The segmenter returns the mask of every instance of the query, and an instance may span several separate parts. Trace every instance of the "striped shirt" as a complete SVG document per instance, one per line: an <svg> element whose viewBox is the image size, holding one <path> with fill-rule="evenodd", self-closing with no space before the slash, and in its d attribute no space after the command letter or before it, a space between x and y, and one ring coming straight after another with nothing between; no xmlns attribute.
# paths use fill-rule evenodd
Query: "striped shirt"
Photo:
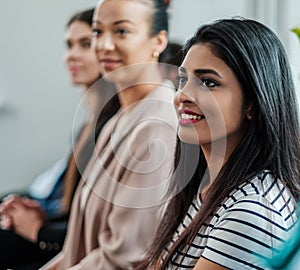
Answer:
<svg viewBox="0 0 300 270"><path fill-rule="evenodd" d="M192 269L196 264L200 257L204 258L229 269L266 269L262 264L263 258L270 257L283 241L287 239L290 230L293 226L296 220L295 202L288 191L278 179L274 179L270 173L266 171L258 175L248 182L243 184L233 191L227 199L217 211L211 220L208 225L201 227L197 235L193 241L188 251L177 251L167 269ZM195 197L183 221L174 236L173 241L176 241L185 228L189 225L202 205L198 195Z"/></svg>

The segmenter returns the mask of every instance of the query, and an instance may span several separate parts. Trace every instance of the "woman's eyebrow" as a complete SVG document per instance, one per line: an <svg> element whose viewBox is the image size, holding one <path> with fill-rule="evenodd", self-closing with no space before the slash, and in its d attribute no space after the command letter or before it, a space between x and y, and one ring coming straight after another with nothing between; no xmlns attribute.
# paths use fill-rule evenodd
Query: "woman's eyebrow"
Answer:
<svg viewBox="0 0 300 270"><path fill-rule="evenodd" d="M222 79L222 76L214 70L212 69L195 69L194 72L195 75L198 76L205 74L213 74Z"/></svg>
<svg viewBox="0 0 300 270"><path fill-rule="evenodd" d="M127 23L134 24L132 21L125 19L121 20L119 20L113 23L113 25L119 25L117 24ZM97 25L101 24L100 25L102 24L101 21L96 19L97 20L93 20L92 24L99 24Z"/></svg>

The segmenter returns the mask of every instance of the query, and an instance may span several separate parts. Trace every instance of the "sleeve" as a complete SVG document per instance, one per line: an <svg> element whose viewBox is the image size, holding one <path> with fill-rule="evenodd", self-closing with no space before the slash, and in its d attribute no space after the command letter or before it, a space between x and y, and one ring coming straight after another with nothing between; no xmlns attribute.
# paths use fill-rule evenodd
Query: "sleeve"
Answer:
<svg viewBox="0 0 300 270"><path fill-rule="evenodd" d="M153 123L149 122L137 126L128 137L128 140L122 143L123 147L116 153L119 163L123 168L120 173L120 184L117 186L112 206L106 223L108 229L98 235L99 247L90 253L77 265L73 266L70 270L96 269L103 270L132 269L133 262L141 259L153 240L156 231L162 215L160 208L162 196L164 193L160 183L166 184L171 172L173 165L174 152L176 141L176 135L174 129L163 124Z"/></svg>
<svg viewBox="0 0 300 270"><path fill-rule="evenodd" d="M62 221L60 222L49 222L43 225L39 231L38 234L38 243L37 243L40 249L50 255L54 256L60 251L61 251L64 241L67 229L67 221Z"/></svg>
<svg viewBox="0 0 300 270"><path fill-rule="evenodd" d="M176 140L176 134L174 127L170 126L163 122L156 122L156 120L150 120L137 126L128 137L124 143L125 147L116 152L118 163L124 168L122 174L121 179L114 197L114 204L134 208L145 208L154 206L161 203L165 194L173 169Z"/></svg>
<svg viewBox="0 0 300 270"><path fill-rule="evenodd" d="M230 269L264 269L261 263L263 258L272 257L272 249L284 241L287 235L287 227L284 220L279 212L268 202L262 197L253 195L235 203L233 206L226 210L224 214L221 214L217 221L213 226L209 233L207 242L202 257Z"/></svg>

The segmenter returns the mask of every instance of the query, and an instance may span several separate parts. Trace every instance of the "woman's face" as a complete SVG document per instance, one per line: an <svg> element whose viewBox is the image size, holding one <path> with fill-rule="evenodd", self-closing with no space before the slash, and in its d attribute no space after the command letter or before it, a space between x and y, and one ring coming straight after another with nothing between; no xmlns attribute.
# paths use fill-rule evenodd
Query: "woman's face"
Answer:
<svg viewBox="0 0 300 270"><path fill-rule="evenodd" d="M152 9L151 5L141 1L133 0L104 0L98 5L94 15L93 30L93 46L95 46L98 59L100 63L101 73L104 75L123 67L127 67L124 71L119 70L117 75L112 79L116 82L120 81L129 77L128 66L141 63L153 62L157 62L157 57L152 56L154 51L160 52L164 49L158 37L150 35L151 27L151 19ZM145 69L143 64L136 70L134 70L135 75Z"/></svg>
<svg viewBox="0 0 300 270"><path fill-rule="evenodd" d="M243 136L245 131L246 113L242 90L238 81L235 75L230 68L226 65L224 61L217 57L212 53L211 48L208 44L196 44L191 47L186 56L179 70L180 83L178 92L174 101L175 106L178 112L179 122L179 127L178 134L181 140L190 143L210 146L213 142L226 140L226 145L227 149L234 149Z"/></svg>
<svg viewBox="0 0 300 270"><path fill-rule="evenodd" d="M87 23L83 22L77 20L72 23L67 30L65 37L66 39L67 49L65 55L67 66L74 84L80 84L89 87L99 78L100 74L99 62L98 61L95 52L91 47L91 40L92 32L91 28Z"/></svg>

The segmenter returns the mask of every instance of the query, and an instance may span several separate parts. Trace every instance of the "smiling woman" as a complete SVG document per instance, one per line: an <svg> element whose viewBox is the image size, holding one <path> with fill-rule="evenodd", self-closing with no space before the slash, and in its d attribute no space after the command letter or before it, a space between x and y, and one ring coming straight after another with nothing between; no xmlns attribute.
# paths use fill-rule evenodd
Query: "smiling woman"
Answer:
<svg viewBox="0 0 300 270"><path fill-rule="evenodd" d="M115 92L111 84L97 84L91 87L100 77L99 65L95 52L91 47L91 26L94 9L90 9L74 14L69 21L66 28L66 41L68 45L66 51L66 62L70 72L71 81L76 85L81 86L85 95L86 107L89 113L86 121L74 145L74 149L68 157L55 163L52 167L38 176L31 186L27 195L32 199L12 196L5 198L0 208L1 219L0 242L0 268L27 269L36 269L47 262L61 250L67 229L70 206L75 189L81 177L80 170L83 170L91 155L90 146L94 134L99 132L101 126L118 108L118 102L98 118L98 105L104 100L104 92ZM75 161L75 152L77 157L77 165ZM95 132L95 121L97 126Z"/></svg>
<svg viewBox="0 0 300 270"><path fill-rule="evenodd" d="M62 252L52 261L41 269L112 269L131 269L135 261L141 258L152 241L161 216L159 206L171 172L176 141L176 115L172 105L175 89L171 82L162 78L158 62L159 55L167 46L167 32L168 28L167 11L168 5L162 0L103 0L98 3L94 14L92 46L95 50L103 77L116 85L118 98L121 106L115 115L104 125L96 144L92 158L84 172L73 201L66 240Z"/></svg>
<svg viewBox="0 0 300 270"><path fill-rule="evenodd" d="M166 48L167 42L167 26L166 22L161 30L155 29L154 18L151 20L153 29L149 28L149 21L144 19L150 17L149 10L154 7L158 13L160 7L155 7L151 1L143 1L140 3L136 1L119 1L119 7L116 11L113 1L104 1L99 5L98 12L95 14L93 26L93 41L100 64L100 68L103 75L107 75L108 79L120 85L119 88L126 88L127 81L131 83L138 78L142 77L145 81L147 79L146 75L151 74L150 80L155 78L154 74L159 77L155 65L141 65L134 71L128 72L124 67L140 63L154 63L158 61L158 57L162 51ZM139 93L144 96L152 89L143 85L143 87L139 87L139 91L135 91L135 95L140 99ZM158 21L164 21L165 15ZM119 69L119 72L110 72ZM162 3L159 4L163 7Z"/></svg>
<svg viewBox="0 0 300 270"><path fill-rule="evenodd" d="M95 56L95 52L91 48L91 34L92 36L91 26L84 22L80 20L71 20L68 24L66 32L65 37L67 48L65 55L66 62L71 75L71 78L74 84L84 84L87 90L100 76L100 73L98 60Z"/></svg>
<svg viewBox="0 0 300 270"><path fill-rule="evenodd" d="M188 42L185 47L185 57L179 72L180 81L178 92L174 101L179 117L178 141L175 161L174 178L167 195L172 198L158 232L145 260L138 265L137 269L192 269L196 270L255 269L266 269L261 258L267 258L286 240L297 219L296 211L300 190L299 182L300 172L300 133L296 95L291 72L285 51L280 41L270 29L256 21L244 19L224 19L202 26ZM198 151L199 155L196 159L191 155ZM190 165L194 162L194 168Z"/></svg>
<svg viewBox="0 0 300 270"><path fill-rule="evenodd" d="M180 69L179 75L180 81L179 92L175 101L175 107L179 108L179 113L183 112L184 114L180 114L179 123L180 123L178 133L179 138L192 137L192 141L184 140L190 143L198 143L204 147L207 145L211 148L209 144L212 140L220 141L226 137L227 143L226 149L229 155L243 137L243 131L248 123L243 121L246 113L251 108L245 108L244 99L240 85L236 77L230 68L220 59L213 54L210 45L206 44L196 44L188 53L185 61ZM198 116L198 119L191 119L192 123L187 122L185 118L192 114ZM195 130L198 136L185 134ZM199 124L195 125L191 128L189 124L196 124L198 120ZM207 160L210 160L210 155L207 151ZM200 67L198 59L202 59ZM213 129L214 125L219 127Z"/></svg>

